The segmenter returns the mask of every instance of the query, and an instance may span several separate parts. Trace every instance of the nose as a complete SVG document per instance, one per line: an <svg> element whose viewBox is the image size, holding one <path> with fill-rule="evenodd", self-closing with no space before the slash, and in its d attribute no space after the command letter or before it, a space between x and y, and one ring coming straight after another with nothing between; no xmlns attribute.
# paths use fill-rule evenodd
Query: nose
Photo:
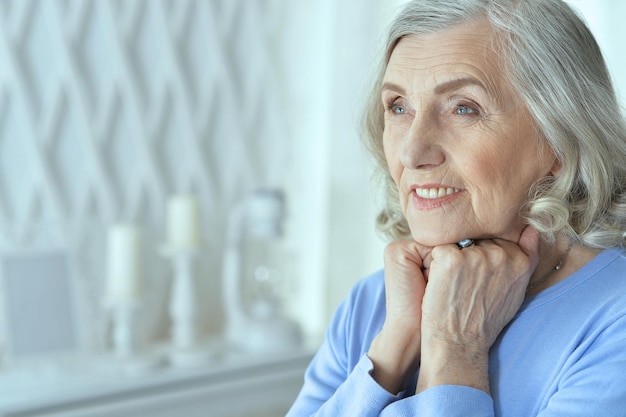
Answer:
<svg viewBox="0 0 626 417"><path fill-rule="evenodd" d="M428 114L417 114L410 128L406 133L400 151L400 160L404 167L410 169L420 169L438 166L442 164L445 160L445 154L443 150L441 141L442 137L441 131L436 120Z"/></svg>

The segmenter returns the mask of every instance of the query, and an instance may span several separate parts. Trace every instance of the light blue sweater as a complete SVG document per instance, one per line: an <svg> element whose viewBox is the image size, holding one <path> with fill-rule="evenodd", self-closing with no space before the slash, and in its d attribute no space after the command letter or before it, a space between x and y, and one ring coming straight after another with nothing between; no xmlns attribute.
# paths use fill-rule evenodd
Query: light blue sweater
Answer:
<svg viewBox="0 0 626 417"><path fill-rule="evenodd" d="M323 343L307 370L304 385L287 417L322 416L345 417L392 416L397 417L440 417L500 416L513 417L626 416L626 249L604 250L585 266L565 280L538 294L527 298L516 316L500 335L490 352L490 375L491 397L482 391L463 386L447 385L434 387L414 396L417 375L405 391L396 396L389 394L372 379L370 372L373 367L366 354L373 339L381 329L385 316L384 280L382 271L359 282L334 315Z"/></svg>

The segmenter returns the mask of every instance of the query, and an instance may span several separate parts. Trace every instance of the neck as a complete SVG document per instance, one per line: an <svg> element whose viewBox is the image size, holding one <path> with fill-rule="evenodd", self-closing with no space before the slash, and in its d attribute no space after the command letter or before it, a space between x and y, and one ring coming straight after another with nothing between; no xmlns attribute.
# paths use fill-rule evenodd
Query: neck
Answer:
<svg viewBox="0 0 626 417"><path fill-rule="evenodd" d="M569 275L567 266L572 243L564 236L559 235L554 243L547 242L540 240L539 252L540 260L536 269L530 279L526 293L531 295L549 287L560 281Z"/></svg>

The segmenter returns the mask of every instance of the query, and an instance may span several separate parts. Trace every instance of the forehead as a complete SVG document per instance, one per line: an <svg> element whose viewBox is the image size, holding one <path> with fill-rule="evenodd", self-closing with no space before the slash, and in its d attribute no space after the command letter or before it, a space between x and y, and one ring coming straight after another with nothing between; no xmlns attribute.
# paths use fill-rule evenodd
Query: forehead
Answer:
<svg viewBox="0 0 626 417"><path fill-rule="evenodd" d="M459 25L431 34L418 36L414 35L405 36L400 40L391 53L385 74L384 80L406 84L408 82L426 84L445 82L457 78L474 78L482 84L491 93L500 94L505 90L510 91L510 86L504 73L505 71L496 48L497 43L493 42L493 32L489 24L484 21L478 21Z"/></svg>

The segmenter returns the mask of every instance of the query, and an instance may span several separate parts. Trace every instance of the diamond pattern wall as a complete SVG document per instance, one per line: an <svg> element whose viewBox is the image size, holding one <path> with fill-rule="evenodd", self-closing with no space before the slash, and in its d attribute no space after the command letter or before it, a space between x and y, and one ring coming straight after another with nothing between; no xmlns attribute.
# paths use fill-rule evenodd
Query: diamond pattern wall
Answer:
<svg viewBox="0 0 626 417"><path fill-rule="evenodd" d="M0 249L59 247L68 248L76 267L81 297L87 301L84 313L89 324L88 344L95 349L102 348L107 327L100 305L105 276L106 230L117 221L134 222L142 227L146 251L146 310L144 318L147 339L163 337L170 269L156 250L163 238L166 199L175 192L192 191L199 197L203 212L203 255L199 261L200 291L208 301L201 304L204 332L219 331L219 276L225 219L231 206L249 188L266 185L288 187L293 166L287 162L292 151L284 115L291 109L286 99L288 88L283 79L288 59L280 48L291 2L272 0L50 0L1 1L0 7Z"/></svg>

